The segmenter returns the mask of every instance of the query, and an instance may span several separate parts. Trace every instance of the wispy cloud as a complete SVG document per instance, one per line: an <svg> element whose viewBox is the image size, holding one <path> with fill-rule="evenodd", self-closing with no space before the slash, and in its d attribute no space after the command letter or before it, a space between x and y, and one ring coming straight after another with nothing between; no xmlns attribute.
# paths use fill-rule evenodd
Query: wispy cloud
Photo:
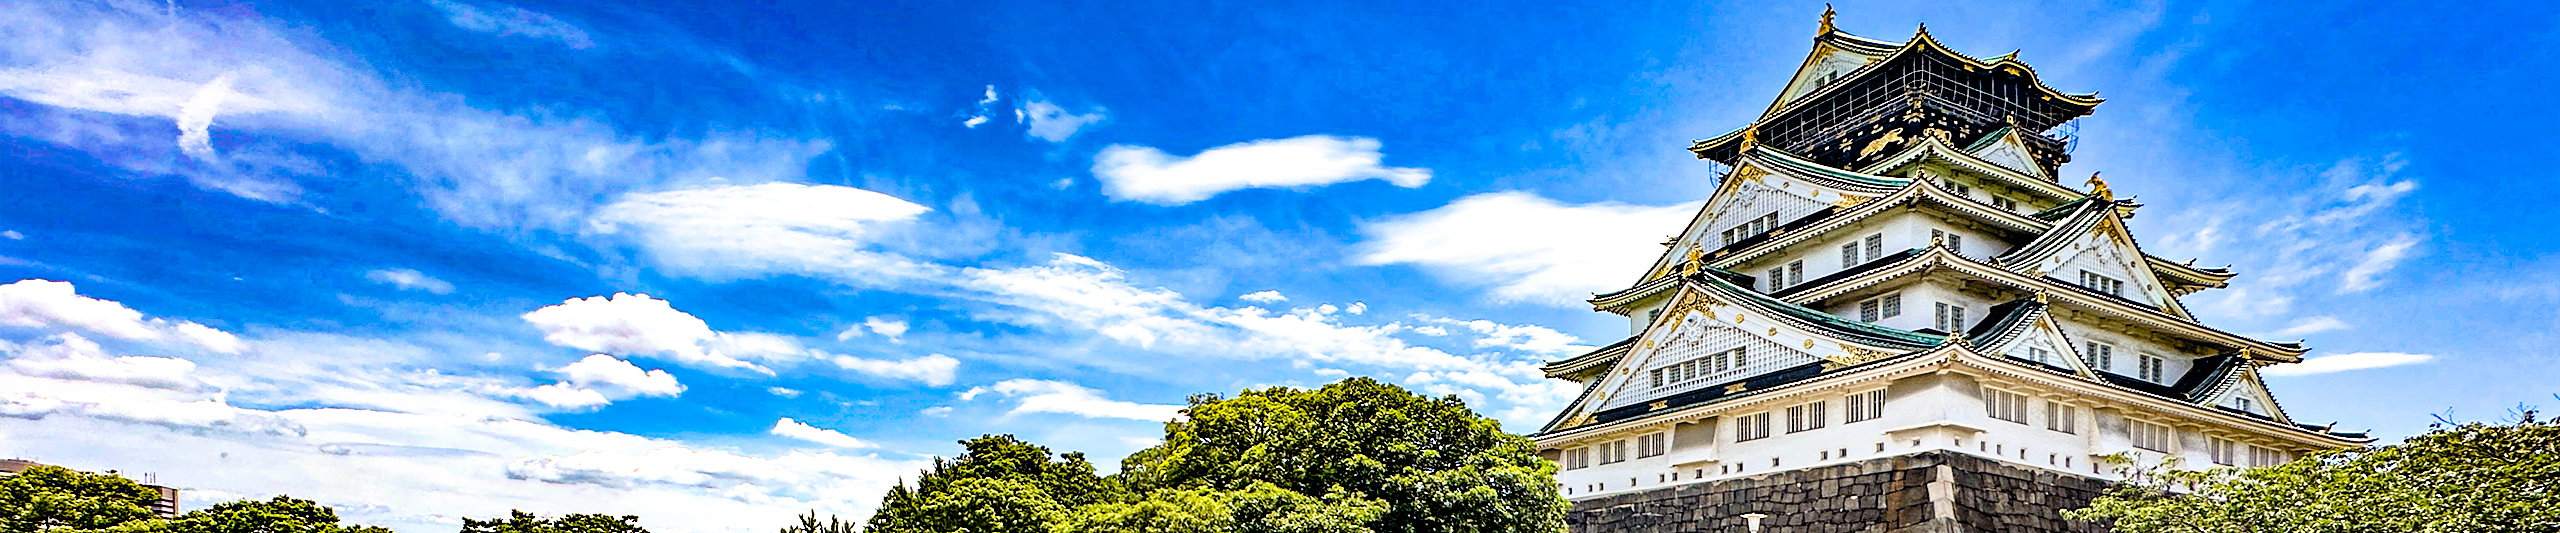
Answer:
<svg viewBox="0 0 2560 533"><path fill-rule="evenodd" d="M859 449L876 447L877 445L834 430L817 427L786 417L778 420L768 433L773 435L816 443L834 447Z"/></svg>
<svg viewBox="0 0 2560 533"><path fill-rule="evenodd" d="M456 26L472 31L502 36L512 36L551 40L573 49L587 49L595 46L594 38L576 26L549 15L506 4L490 3L480 6L449 0L428 0L429 4L447 16L449 21Z"/></svg>
<svg viewBox="0 0 2560 533"><path fill-rule="evenodd" d="M391 285L400 289L420 291L441 295L453 293L456 287L452 284L412 269L382 269L365 272L365 278L375 283Z"/></svg>
<svg viewBox="0 0 2560 533"><path fill-rule="evenodd" d="M842 186L769 183L756 185L712 187L627 195L600 210L586 225L589 236L620 237L643 247L660 267L684 273L716 277L783 272L850 278L855 276L892 278L926 267L876 249L879 238L931 210L921 205L869 190Z"/></svg>
<svg viewBox="0 0 2560 533"><path fill-rule="evenodd" d="M1241 295L1238 298L1243 301L1255 303L1274 303L1285 302L1289 299L1280 292L1276 290L1265 290Z"/></svg>
<svg viewBox="0 0 2560 533"><path fill-rule="evenodd" d="M2303 318L2282 329L2262 334L2254 335L2254 337L2274 339L2300 338L2306 335L2323 332L2348 329L2351 325L2336 317L2323 315L2319 316Z"/></svg>
<svg viewBox="0 0 2560 533"><path fill-rule="evenodd" d="M2427 363L2437 358L2433 355L2390 352L2361 352L2308 358L2300 363L2269 366L2261 370L2262 374L2273 376L2300 376Z"/></svg>
<svg viewBox="0 0 2560 533"><path fill-rule="evenodd" d="M1197 202L1225 192L1250 188L1303 188L1374 179L1409 188L1425 185L1432 178L1429 169L1382 166L1381 142L1370 138L1313 135L1282 139L1268 139L1216 147L1188 157L1173 156L1150 146L1110 145L1096 155L1092 172L1105 184L1105 191L1112 199L1171 206Z"/></svg>
<svg viewBox="0 0 2560 533"><path fill-rule="evenodd" d="M1074 113L1059 105L1045 99L1036 99L1026 103L1016 114L1028 124L1027 133L1033 137L1055 143L1065 141L1086 127L1097 123L1105 119L1104 110L1098 107L1085 114Z"/></svg>
<svg viewBox="0 0 2560 533"><path fill-rule="evenodd" d="M955 378L956 370L960 362L956 359L942 354L932 354L926 356L897 361L866 359L847 356L833 356L829 361L845 369L885 378L915 381L933 386L943 386L951 384Z"/></svg>
<svg viewBox="0 0 2560 533"><path fill-rule="evenodd" d="M1167 421L1179 416L1184 406L1144 404L1106 399L1099 391L1068 382L1030 379L1012 379L979 389L974 389L963 394L965 400L990 391L1017 401L1017 405L1007 414L1039 413L1065 414L1093 418L1114 418L1151 421Z"/></svg>
<svg viewBox="0 0 2560 533"><path fill-rule="evenodd" d="M1663 250L1658 242L1663 231L1675 231L1693 215L1698 205L1644 206L1610 203L1566 205L1528 193L1510 192L1471 195L1434 210L1391 217L1361 227L1365 240L1357 262L1372 265L1409 264L1420 266L1453 283L1489 286L1497 300L1573 306L1592 294L1620 289L1633 282Z"/></svg>

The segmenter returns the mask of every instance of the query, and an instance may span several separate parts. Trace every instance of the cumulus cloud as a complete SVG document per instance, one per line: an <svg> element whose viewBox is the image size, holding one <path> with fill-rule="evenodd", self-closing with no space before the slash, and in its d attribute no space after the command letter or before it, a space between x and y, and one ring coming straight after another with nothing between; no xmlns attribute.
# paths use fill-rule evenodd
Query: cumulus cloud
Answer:
<svg viewBox="0 0 2560 533"><path fill-rule="evenodd" d="M2426 363L2435 359L2434 355L2390 352L2362 352L2306 358L2300 363L2269 366L2259 370L2262 374L2270 376L2300 376Z"/></svg>
<svg viewBox="0 0 2560 533"><path fill-rule="evenodd" d="M403 290L421 291L440 295L452 293L456 288L453 284L430 276L414 269L384 269L365 272L366 279L378 284L387 284Z"/></svg>
<svg viewBox="0 0 2560 533"><path fill-rule="evenodd" d="M492 3L484 7L448 0L428 0L429 4L446 15L450 23L467 30L494 35L524 37L555 41L572 49L588 49L595 45L592 37L586 32L573 25L549 15L509 5Z"/></svg>
<svg viewBox="0 0 2560 533"><path fill-rule="evenodd" d="M626 361L605 354L593 354L556 370L565 380L561 382L534 388L525 393L526 397L555 407L570 408L589 408L628 398L649 396L674 397L686 389L672 375L663 370L644 370Z"/></svg>
<svg viewBox="0 0 2560 533"><path fill-rule="evenodd" d="M0 326L14 326L28 328L70 328L126 340L155 341L174 338L200 348L219 353L238 353L245 348L245 343L229 333L189 321L175 321L148 317L117 302L80 296L70 282L28 279L0 286Z"/></svg>
<svg viewBox="0 0 2560 533"><path fill-rule="evenodd" d="M1276 290L1266 290L1240 295L1239 299L1247 302L1260 303L1275 303L1288 301L1288 298Z"/></svg>
<svg viewBox="0 0 2560 533"><path fill-rule="evenodd" d="M942 354L932 354L927 356L897 361L866 359L847 356L836 356L829 360L841 368L884 378L915 381L934 386L944 386L954 382L958 360Z"/></svg>
<svg viewBox="0 0 2560 533"><path fill-rule="evenodd" d="M893 339L899 339L909 328L907 321L881 316L875 316L864 319L863 327L874 333Z"/></svg>
<svg viewBox="0 0 2560 533"><path fill-rule="evenodd" d="M1153 421L1168 421L1180 415L1185 406L1146 404L1106 399L1098 391L1068 382L1030 379L1014 379L964 393L964 400L985 392L997 393L1019 402L1007 415L1027 413L1047 413L1066 414L1092 418L1112 418Z"/></svg>
<svg viewBox="0 0 2560 533"><path fill-rule="evenodd" d="M1490 285L1497 300L1574 306L1594 293L1620 289L1633 282L1661 252L1660 233L1682 227L1697 210L1697 204L1649 206L1603 203L1568 206L1524 192L1471 195L1434 210L1392 217L1362 226L1365 239L1356 262L1369 265L1413 264L1460 283Z"/></svg>
<svg viewBox="0 0 2560 533"><path fill-rule="evenodd" d="M130 384L143 387L187 391L202 390L206 386L194 377L195 363L186 359L144 356L111 356L98 344L76 334L66 332L52 335L40 343L23 344L0 340L0 353L10 354L7 367L23 375L61 379Z"/></svg>
<svg viewBox="0 0 2560 533"><path fill-rule="evenodd" d="M1105 118L1102 109L1094 108L1091 113L1079 114L1069 112L1065 108L1047 100L1035 100L1025 104L1023 108L1017 111L1017 115L1027 122L1029 135L1051 142L1063 142L1086 126L1099 122Z"/></svg>
<svg viewBox="0 0 2560 533"><path fill-rule="evenodd" d="M641 294L616 293L610 296L574 298L524 314L522 318L543 331L545 341L561 346L609 354L663 356L679 363L710 368L742 369L771 374L769 368L732 356L747 355L772 359L797 357L796 347L785 338L773 336L728 334L716 332L698 318L673 308L669 302Z"/></svg>
<svg viewBox="0 0 2560 533"><path fill-rule="evenodd" d="M778 420L769 432L773 435L842 448L870 448L876 445L834 430L820 428L785 417Z"/></svg>
<svg viewBox="0 0 2560 533"><path fill-rule="evenodd" d="M877 238L931 209L889 195L851 187L781 183L716 187L627 195L600 210L586 228L590 235L621 235L644 247L662 268L710 276L747 276L774 273L822 274L842 278L846 273L876 272L887 278L925 268L899 256L871 249Z"/></svg>
<svg viewBox="0 0 2560 533"><path fill-rule="evenodd" d="M1478 347L1496 347L1549 355L1591 350L1592 346L1580 345L1578 337L1542 326L1501 324L1487 320L1461 320L1424 316L1416 316L1421 322L1458 326L1474 332L1482 336L1473 343ZM1446 335L1444 331L1433 336Z"/></svg>
<svg viewBox="0 0 2560 533"><path fill-rule="evenodd" d="M1429 169L1382 166L1381 142L1370 138L1311 135L1284 139L1266 139L1212 148L1189 157L1176 157L1150 146L1110 145L1096 155L1092 173L1104 183L1106 194L1119 201L1134 201L1167 206L1197 202L1225 192L1250 188L1303 188L1374 179L1409 188L1423 186L1432 177Z"/></svg>

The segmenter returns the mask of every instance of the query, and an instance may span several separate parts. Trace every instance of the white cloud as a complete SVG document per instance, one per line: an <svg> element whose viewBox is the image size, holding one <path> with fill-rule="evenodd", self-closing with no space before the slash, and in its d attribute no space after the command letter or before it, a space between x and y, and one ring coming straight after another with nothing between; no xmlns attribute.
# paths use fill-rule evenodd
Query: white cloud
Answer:
<svg viewBox="0 0 2560 533"><path fill-rule="evenodd" d="M523 393L527 397L554 407L569 408L589 408L628 398L649 396L674 397L686 389L670 374L663 370L644 370L626 361L603 354L593 354L556 370L566 380L562 382L534 388Z"/></svg>
<svg viewBox="0 0 2560 533"><path fill-rule="evenodd" d="M1246 294L1239 296L1240 300L1257 303L1275 303L1288 301L1288 298L1276 290L1266 290Z"/></svg>
<svg viewBox="0 0 2560 533"><path fill-rule="evenodd" d="M517 36L551 40L573 49L587 49L594 46L593 38L586 32L573 25L549 15L509 5L493 4L485 8L448 0L428 0L429 4L445 14L450 23L467 30L502 36Z"/></svg>
<svg viewBox="0 0 2560 533"><path fill-rule="evenodd" d="M977 113L964 119L963 123L964 127L973 129L990 121L989 115L993 105L999 101L1000 97L994 85L986 85L984 92L984 96L977 104L976 109Z"/></svg>
<svg viewBox="0 0 2560 533"><path fill-rule="evenodd" d="M556 345L590 351L624 355L665 356L676 362L700 367L742 369L771 374L766 367L734 357L738 355L754 356L767 361L788 360L801 357L796 344L783 337L758 334L733 334L716 332L698 318L673 308L668 302L642 294L617 293L608 297L602 296L571 299L527 313L521 317L543 331L545 340Z"/></svg>
<svg viewBox="0 0 2560 533"><path fill-rule="evenodd" d="M780 418L769 431L773 435L842 448L872 448L876 445L834 430L815 427L786 417Z"/></svg>
<svg viewBox="0 0 2560 533"><path fill-rule="evenodd" d="M1266 139L1208 149L1190 157L1174 157L1150 146L1110 145L1096 155L1092 173L1104 182L1105 192L1115 200L1144 202L1159 205L1182 205L1206 199L1224 192L1250 188L1302 188L1373 179L1385 180L1400 187L1421 187L1432 177L1429 169L1382 166L1381 142L1369 138L1311 135L1284 139Z"/></svg>
<svg viewBox="0 0 2560 533"><path fill-rule="evenodd" d="M1498 347L1541 354L1553 355L1591 350L1592 346L1580 345L1578 337L1541 326L1501 324L1486 320L1461 320L1423 316L1416 316L1418 320L1431 323L1461 326L1482 336L1473 345L1477 347Z"/></svg>
<svg viewBox="0 0 2560 533"><path fill-rule="evenodd" d="M35 2L0 6L0 34L45 36L1 42L0 94L38 104L0 120L0 131L87 151L109 164L146 176L182 176L203 188L271 202L295 203L303 191L294 181L330 174L327 164L299 154L305 144L327 145L368 161L404 169L427 206L464 227L562 229L585 216L595 200L619 191L704 183L723 177L743 184L803 176L811 159L829 149L829 143L735 125L716 125L699 139L622 131L574 108L541 105L520 114L469 107L470 100L385 78L375 65L350 65L327 43L305 44L314 34L246 11L173 9L151 2ZM446 1L439 6L457 25L477 31L555 39L576 47L588 41L581 32L553 18L512 7L479 7ZM168 137L118 134L119 120L79 112L171 119L180 135ZM211 153L199 132L214 124L216 111L221 127L246 133L216 161L186 155Z"/></svg>
<svg viewBox="0 0 2560 533"><path fill-rule="evenodd" d="M22 375L60 379L129 384L149 388L188 391L204 390L207 386L192 376L197 364L186 359L142 356L109 356L98 344L76 334L65 332L48 337L42 344L19 344L0 339L0 353L10 354L6 366Z"/></svg>
<svg viewBox="0 0 2560 533"><path fill-rule="evenodd" d="M1114 418L1153 421L1167 421L1179 416L1184 406L1145 404L1105 399L1098 391L1068 382L1030 379L1014 379L1001 382L984 389L1017 400L1019 404L1007 414L1038 413L1068 414L1090 418ZM973 390L963 398L973 397L981 391Z"/></svg>
<svg viewBox="0 0 2560 533"><path fill-rule="evenodd" d="M830 360L841 368L885 378L916 381L933 386L945 386L954 382L958 360L942 354L932 354L927 356L898 361L865 359L838 355Z"/></svg>
<svg viewBox="0 0 2560 533"><path fill-rule="evenodd" d="M1091 113L1079 114L1068 112L1065 108L1046 100L1037 100L1026 103L1022 109L1017 111L1017 116L1029 122L1028 132L1031 136L1051 142L1063 142L1084 127L1105 119L1102 109L1096 107Z"/></svg>
<svg viewBox="0 0 2560 533"><path fill-rule="evenodd" d="M12 230L7 230L5 231L0 231L0 238L5 238L9 240L23 240L27 237L22 233Z"/></svg>
<svg viewBox="0 0 2560 533"><path fill-rule="evenodd" d="M1694 214L1698 205L1646 206L1606 203L1569 206L1527 193L1509 192L1469 196L1433 210L1393 217L1364 225L1360 230L1366 238L1357 262L1370 265L1409 264L1421 266L1453 281L1491 285L1498 300L1575 306L1594 293L1617 290L1633 282L1663 250L1658 242L1663 231L1676 231Z"/></svg>
<svg viewBox="0 0 2560 533"><path fill-rule="evenodd" d="M1330 306L1281 312L1252 307L1237 309L1198 306L1169 290L1131 285L1122 270L1089 258L1058 253L1048 264L1014 269L965 269L964 281L988 301L1041 312L1033 316L991 316L986 318L1040 325L1059 321L1121 342L1155 350L1214 354L1239 359L1286 358L1323 362L1344 361L1400 368L1457 368L1470 364L1467 360L1438 350L1407 344L1391 335L1403 329L1402 325L1354 326L1342 324Z"/></svg>
<svg viewBox="0 0 2560 533"><path fill-rule="evenodd" d="M599 211L586 229L590 235L624 235L647 250L661 267L708 276L742 276L773 273L826 274L877 272L885 279L926 268L899 256L872 250L875 240L931 209L878 192L843 186L769 183L757 185L716 187L627 195Z"/></svg>
<svg viewBox="0 0 2560 533"><path fill-rule="evenodd" d="M120 303L81 296L69 282L28 279L0 286L0 325L33 328L67 327L121 339L155 341L174 337L194 346L218 353L239 353L246 345L234 335L192 322L151 318Z"/></svg>
<svg viewBox="0 0 2560 533"><path fill-rule="evenodd" d="M1344 312L1355 315L1364 315L1369 307L1363 302L1355 302L1344 309Z"/></svg>
<svg viewBox="0 0 2560 533"><path fill-rule="evenodd" d="M387 284L403 290L422 291L440 295L452 293L456 288L453 284L427 275L419 271L411 269L382 269L365 272L365 276L367 280L380 284Z"/></svg>
<svg viewBox="0 0 2560 533"><path fill-rule="evenodd" d="M2398 239L2378 246L2365 252L2361 260L2340 275L2339 294L2368 291L2381 285L2381 276L2410 255L2411 249L2420 243L2415 236L2404 236Z"/></svg>
<svg viewBox="0 0 2560 533"><path fill-rule="evenodd" d="M804 393L803 391L782 387L768 387L767 392L774 395L786 398L796 398Z"/></svg>
<svg viewBox="0 0 2560 533"><path fill-rule="evenodd" d="M866 317L863 327L875 333L894 339L899 339L909 328L907 321L882 316Z"/></svg>
<svg viewBox="0 0 2560 533"><path fill-rule="evenodd" d="M2335 316L2317 316L2302 319L2283 329L2255 336L2262 338L2278 339L2299 338L2303 336L2322 332L2346 329L2352 326Z"/></svg>
<svg viewBox="0 0 2560 533"><path fill-rule="evenodd" d="M2434 355L2390 352L2362 352L2307 358L2300 363L2269 366L2259 370L2262 374L2270 376L2299 376L2425 363L2436 359Z"/></svg>

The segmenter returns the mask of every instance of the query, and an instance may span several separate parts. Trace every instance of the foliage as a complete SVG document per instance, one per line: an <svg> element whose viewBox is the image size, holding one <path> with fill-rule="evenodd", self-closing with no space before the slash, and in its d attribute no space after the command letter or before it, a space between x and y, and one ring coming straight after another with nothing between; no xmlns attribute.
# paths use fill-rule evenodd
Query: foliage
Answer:
<svg viewBox="0 0 2560 533"><path fill-rule="evenodd" d="M89 474L52 466L36 466L21 473L0 478L0 533L28 533L57 530L92 530L109 528L120 524L154 518L147 506L158 498L157 491L114 474Z"/></svg>
<svg viewBox="0 0 2560 533"><path fill-rule="evenodd" d="M1145 499L1136 502L1096 504L1078 508L1052 526L1052 533L1366 533L1364 525L1385 513L1386 504L1339 491L1320 499L1259 482L1248 489L1236 491L1191 490L1166 490L1149 493Z"/></svg>
<svg viewBox="0 0 2560 533"><path fill-rule="evenodd" d="M2500 425L2477 423L2442 425L2397 445L2317 454L2274 467L2162 473L2150 481L2126 484L2082 509L2065 512L2073 520L2111 521L2115 531L2127 533L2209 533L2292 532L2313 533L2476 532L2487 533L2560 531L2560 424L2538 420L2528 411L2519 423Z"/></svg>
<svg viewBox="0 0 2560 533"><path fill-rule="evenodd" d="M310 500L303 500L285 496L278 496L268 501L247 500L223 503L185 514L156 526L142 526L139 531L175 533L392 533L387 528L341 524L333 510Z"/></svg>
<svg viewBox="0 0 2560 533"><path fill-rule="evenodd" d="M816 512L812 511L801 516L798 524L782 527L779 533L858 533L859 527L857 523L845 521L831 515L821 522Z"/></svg>
<svg viewBox="0 0 2560 533"><path fill-rule="evenodd" d="M865 531L872 533L965 532L981 533L1043 531L1061 514L1080 505L1124 501L1130 496L1118 482L1094 474L1094 468L1080 452L1053 456L1049 449L1027 443L1008 435L992 435L961 441L967 452L952 460L936 459L911 490L903 483L891 489L880 509L868 520Z"/></svg>
<svg viewBox="0 0 2560 533"><path fill-rule="evenodd" d="M1187 419L1168 423L1163 445L1138 452L1125 461L1121 477L1138 492L1174 489L1244 490L1263 482L1300 494L1348 493L1387 504L1388 510L1367 528L1384 533L1527 532L1561 531L1566 502L1558 496L1553 464L1537 457L1531 440L1501 432L1498 422L1477 416L1455 397L1429 398L1366 378L1351 378L1309 391L1282 387L1246 391L1233 400L1204 395L1192 399Z"/></svg>
<svg viewBox="0 0 2560 533"><path fill-rule="evenodd" d="M465 518L461 533L647 533L646 529L638 525L639 517L634 515L614 516L598 514L570 514L555 518L544 518L519 510L513 510L509 518L481 520Z"/></svg>

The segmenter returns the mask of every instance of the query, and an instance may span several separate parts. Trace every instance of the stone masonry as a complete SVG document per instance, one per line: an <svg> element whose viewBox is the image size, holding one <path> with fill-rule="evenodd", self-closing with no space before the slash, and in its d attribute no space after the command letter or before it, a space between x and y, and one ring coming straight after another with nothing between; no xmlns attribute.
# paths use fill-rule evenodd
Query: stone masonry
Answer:
<svg viewBox="0 0 2560 533"><path fill-rule="evenodd" d="M1752 533L1746 514L1761 514L1759 533L1997 533L2104 532L2108 529L2098 524L2063 520L2060 511L2084 506L2107 488L2110 481L2017 466L1957 453L1935 451L1607 496L1577 501L1567 519L1572 533Z"/></svg>

